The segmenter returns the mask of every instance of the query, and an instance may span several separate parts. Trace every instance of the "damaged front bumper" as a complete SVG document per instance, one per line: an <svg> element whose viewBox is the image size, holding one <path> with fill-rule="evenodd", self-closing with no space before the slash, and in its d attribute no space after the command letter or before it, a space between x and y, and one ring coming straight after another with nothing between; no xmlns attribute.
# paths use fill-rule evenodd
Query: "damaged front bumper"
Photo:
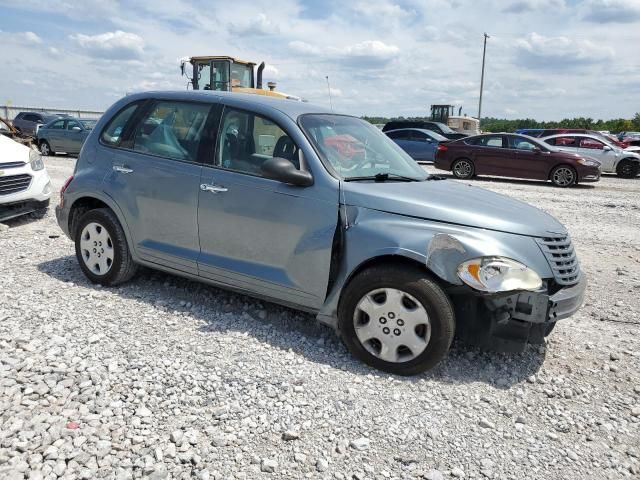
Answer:
<svg viewBox="0 0 640 480"><path fill-rule="evenodd" d="M551 294L547 290L541 291L494 295L471 295L459 291L451 292L456 311L460 337L469 342L480 346L502 351L522 351L527 343L541 343L557 321L570 317L580 308L583 302L587 283L585 275L581 273L575 285L564 287Z"/></svg>

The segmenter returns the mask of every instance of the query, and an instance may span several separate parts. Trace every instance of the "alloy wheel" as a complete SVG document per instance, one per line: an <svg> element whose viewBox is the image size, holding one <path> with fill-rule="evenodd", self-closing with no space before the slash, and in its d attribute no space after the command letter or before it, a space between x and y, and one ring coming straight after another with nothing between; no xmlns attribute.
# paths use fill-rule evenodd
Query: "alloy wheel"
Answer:
<svg viewBox="0 0 640 480"><path fill-rule="evenodd" d="M567 167L560 167L555 170L553 176L553 180L556 185L561 186L569 186L575 182L575 173L571 168Z"/></svg>
<svg viewBox="0 0 640 480"><path fill-rule="evenodd" d="M91 272L97 275L104 275L109 272L113 264L114 256L114 250L112 240L108 232L105 227L96 222L91 222L86 225L82 231L80 239L80 248L83 260Z"/></svg>
<svg viewBox="0 0 640 480"><path fill-rule="evenodd" d="M353 318L356 335L362 346L374 356L391 363L400 363L409 361L414 359L423 353L429 343L431 332L429 317L423 305L413 296L401 290L393 288L383 288L370 291L357 303Z"/></svg>
<svg viewBox="0 0 640 480"><path fill-rule="evenodd" d="M473 169L472 165L466 160L462 160L457 162L454 166L454 175L460 178L465 178L471 176Z"/></svg>
<svg viewBox="0 0 640 480"><path fill-rule="evenodd" d="M45 156L49 156L51 152L50 153L50 148L47 142L42 142L40 146L40 150L41 154Z"/></svg>

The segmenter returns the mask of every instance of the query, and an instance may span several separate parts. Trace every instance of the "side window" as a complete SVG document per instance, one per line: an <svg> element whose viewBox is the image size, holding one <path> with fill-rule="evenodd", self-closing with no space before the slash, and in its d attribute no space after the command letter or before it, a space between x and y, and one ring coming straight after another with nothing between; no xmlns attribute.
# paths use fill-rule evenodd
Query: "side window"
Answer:
<svg viewBox="0 0 640 480"><path fill-rule="evenodd" d="M67 125L66 129L69 130L73 130L74 127L82 128L81 125L77 122L73 120L69 120L67 123Z"/></svg>
<svg viewBox="0 0 640 480"><path fill-rule="evenodd" d="M223 168L253 175L261 176L261 166L267 160L274 157L281 157L289 160L299 169L298 149L292 140L277 124L262 116L248 112L236 110L227 107L225 109L218 140L217 157L215 164Z"/></svg>
<svg viewBox="0 0 640 480"><path fill-rule="evenodd" d="M114 116L105 129L101 132L101 141L108 145L115 146L119 144L125 126L137 108L139 104L135 103L126 107Z"/></svg>
<svg viewBox="0 0 640 480"><path fill-rule="evenodd" d="M37 121L37 117L35 115L31 114L25 114L23 120L33 122Z"/></svg>
<svg viewBox="0 0 640 480"><path fill-rule="evenodd" d="M518 137L510 137L511 148L519 150L523 150L530 151L539 148L536 144L526 139Z"/></svg>
<svg viewBox="0 0 640 480"><path fill-rule="evenodd" d="M64 120L60 120L56 121L49 126L50 129L55 129L60 130L64 129Z"/></svg>
<svg viewBox="0 0 640 480"><path fill-rule="evenodd" d="M183 161L196 162L198 149L206 121L211 105L207 104L167 101L158 101L137 126L133 146L133 150Z"/></svg>
<svg viewBox="0 0 640 480"><path fill-rule="evenodd" d="M577 148L577 144L576 139L575 137L558 137L556 138L555 139L555 145L560 147L564 147Z"/></svg>
<svg viewBox="0 0 640 480"><path fill-rule="evenodd" d="M580 148L594 149L598 149L602 150L604 146L605 145L601 142L595 139L587 138L580 138Z"/></svg>
<svg viewBox="0 0 640 480"><path fill-rule="evenodd" d="M475 139L473 144L479 146L491 147L495 147L502 148L503 143L502 142L502 136L484 136L482 137L478 137Z"/></svg>
<svg viewBox="0 0 640 480"><path fill-rule="evenodd" d="M427 140L427 136L425 133L416 131L412 131L411 134L411 140L416 141L422 142L426 142Z"/></svg>
<svg viewBox="0 0 640 480"><path fill-rule="evenodd" d="M409 138L409 132L405 130L400 130L402 131L396 131L388 133L389 138L394 139L401 140L405 140Z"/></svg>

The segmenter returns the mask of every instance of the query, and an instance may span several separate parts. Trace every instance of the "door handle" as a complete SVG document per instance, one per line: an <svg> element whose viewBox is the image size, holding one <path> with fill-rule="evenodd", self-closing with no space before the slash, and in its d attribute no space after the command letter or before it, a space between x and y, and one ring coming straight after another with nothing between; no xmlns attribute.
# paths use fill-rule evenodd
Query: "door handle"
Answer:
<svg viewBox="0 0 640 480"><path fill-rule="evenodd" d="M216 193L227 192L228 190L226 187L217 185L205 184L201 184L199 188L203 191L207 191L212 193Z"/></svg>
<svg viewBox="0 0 640 480"><path fill-rule="evenodd" d="M114 165L112 168L113 170L117 172L126 174L134 172L133 171L133 170L127 167L126 167L119 165Z"/></svg>

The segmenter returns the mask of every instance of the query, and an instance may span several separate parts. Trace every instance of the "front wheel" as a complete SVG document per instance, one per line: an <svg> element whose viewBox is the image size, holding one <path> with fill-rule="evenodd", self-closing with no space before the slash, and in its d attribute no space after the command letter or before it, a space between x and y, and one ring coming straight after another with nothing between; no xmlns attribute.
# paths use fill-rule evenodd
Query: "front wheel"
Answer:
<svg viewBox="0 0 640 480"><path fill-rule="evenodd" d="M414 375L431 369L446 356L454 336L455 328L454 310L447 295L425 272L417 268L382 266L368 269L357 275L348 285L342 295L338 316L338 326L341 337L351 353L366 364L389 373L401 375Z"/></svg>
<svg viewBox="0 0 640 480"><path fill-rule="evenodd" d="M453 163L452 167L452 171L454 176L459 179L469 179L473 177L475 172L475 168L473 162L468 159L458 159Z"/></svg>
<svg viewBox="0 0 640 480"><path fill-rule="evenodd" d="M75 248L78 261L83 272L91 282L109 286L116 285L127 281L135 274L137 267L131 256L124 232L115 214L110 209L102 208L89 211L81 217L75 233Z"/></svg>
<svg viewBox="0 0 640 480"><path fill-rule="evenodd" d="M567 165L559 165L553 169L550 176L552 183L556 186L564 188L572 186L577 183L577 174L575 170L571 167Z"/></svg>
<svg viewBox="0 0 640 480"><path fill-rule="evenodd" d="M616 169L616 174L622 178L635 178L640 172L640 164L631 160L627 159L623 159L618 165Z"/></svg>
<svg viewBox="0 0 640 480"><path fill-rule="evenodd" d="M48 156L52 154L52 151L47 141L44 140L40 142L40 151L43 156Z"/></svg>

